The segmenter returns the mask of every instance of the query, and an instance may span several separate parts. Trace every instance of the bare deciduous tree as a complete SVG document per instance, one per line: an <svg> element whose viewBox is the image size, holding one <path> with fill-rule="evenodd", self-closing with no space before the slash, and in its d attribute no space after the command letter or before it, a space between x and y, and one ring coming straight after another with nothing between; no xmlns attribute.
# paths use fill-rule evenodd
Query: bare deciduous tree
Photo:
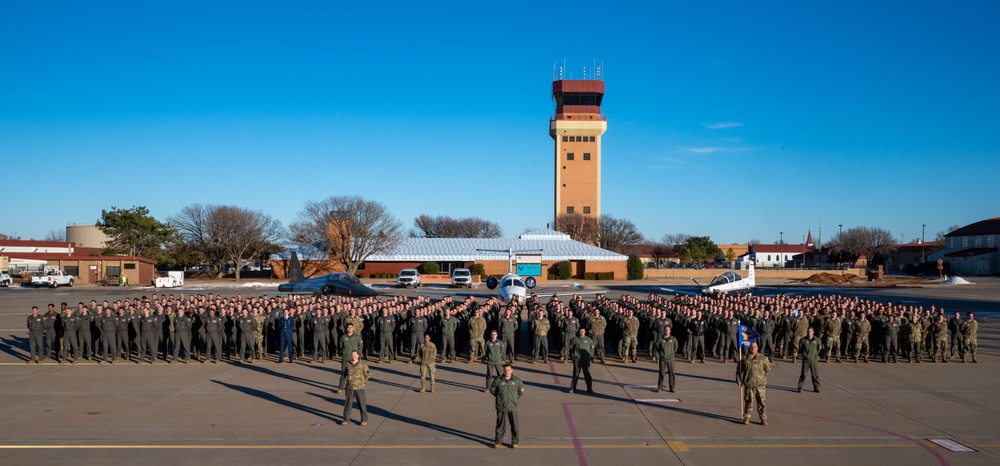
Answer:
<svg viewBox="0 0 1000 466"><path fill-rule="evenodd" d="M599 246L602 248L620 253L624 253L627 248L640 244L644 241L643 235L639 233L634 223L627 219L614 217L609 214L602 214L600 218L599 229L600 227Z"/></svg>
<svg viewBox="0 0 1000 466"><path fill-rule="evenodd" d="M677 233L675 234L666 234L662 237L661 242L666 247L673 250L677 250L686 243L690 237L690 235L681 233Z"/></svg>
<svg viewBox="0 0 1000 466"><path fill-rule="evenodd" d="M596 217L573 213L574 214L560 214L556 220L556 230L569 235L573 240L594 245L598 244L600 233L600 228L598 220Z"/></svg>
<svg viewBox="0 0 1000 466"><path fill-rule="evenodd" d="M66 237L65 230L60 230L54 229L49 231L43 241L66 242Z"/></svg>
<svg viewBox="0 0 1000 466"><path fill-rule="evenodd" d="M409 233L410 237L433 238L498 238L502 236L502 230L498 224L476 217L471 217L455 219L448 216L442 216L432 217L428 215L421 215L414 220L414 227Z"/></svg>
<svg viewBox="0 0 1000 466"><path fill-rule="evenodd" d="M175 216L170 219L171 225L178 229L187 245L202 254L209 263L216 266L218 277L222 276L224 265L230 263L235 264L235 278L239 281L241 268L259 258L264 254L274 249L274 245L281 239L283 232L280 222L259 210L253 210L235 206L207 205L193 204L185 207Z"/></svg>
<svg viewBox="0 0 1000 466"><path fill-rule="evenodd" d="M650 252L656 266L658 269L663 263L663 259L670 257L673 253L673 250L662 243L654 243L650 245L651 247Z"/></svg>
<svg viewBox="0 0 1000 466"><path fill-rule="evenodd" d="M329 248L328 260L342 265L347 272L353 274L366 259L376 253L386 253L394 251L403 238L403 226L388 210L385 205L356 196L333 196L324 200L307 202L303 210L299 212L297 220L290 225L292 239L299 245L327 244Z"/></svg>
<svg viewBox="0 0 1000 466"><path fill-rule="evenodd" d="M855 258L864 255L869 264L877 263L883 259L898 248L898 244L890 231L879 227L853 227L838 234L830 244L832 252L846 254Z"/></svg>
<svg viewBox="0 0 1000 466"><path fill-rule="evenodd" d="M935 241L944 241L946 235L962 227L958 225L953 225L949 227L944 231L940 231L936 233Z"/></svg>

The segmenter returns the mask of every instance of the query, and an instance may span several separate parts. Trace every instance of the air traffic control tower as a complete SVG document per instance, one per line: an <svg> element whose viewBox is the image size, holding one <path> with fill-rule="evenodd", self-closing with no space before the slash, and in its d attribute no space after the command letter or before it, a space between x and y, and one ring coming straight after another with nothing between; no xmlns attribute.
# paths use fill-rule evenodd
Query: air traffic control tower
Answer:
<svg viewBox="0 0 1000 466"><path fill-rule="evenodd" d="M554 222L562 214L579 214L599 218L601 211L601 139L606 130L606 118L601 113L601 104L604 93L604 81L599 79L567 80L559 79L552 82L552 94L556 112L550 120L550 135L555 141L555 203Z"/></svg>

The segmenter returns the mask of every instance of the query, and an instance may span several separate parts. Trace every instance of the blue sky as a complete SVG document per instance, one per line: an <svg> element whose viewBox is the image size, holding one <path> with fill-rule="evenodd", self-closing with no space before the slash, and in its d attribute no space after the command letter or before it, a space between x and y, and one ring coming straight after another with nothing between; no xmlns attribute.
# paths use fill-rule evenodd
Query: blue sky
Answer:
<svg viewBox="0 0 1000 466"><path fill-rule="evenodd" d="M918 238L923 223L931 240L937 231L1000 215L1000 131L1000 3L994 2L549 2L216 2L3 2L0 7L0 163L7 190L0 206L0 232L38 239L70 222L93 223L104 208L144 205L163 220L190 203L231 204L264 211L288 225L306 201L348 193L383 202L408 229L417 215L477 216L500 223L507 237L549 223L553 206L553 143L548 133L553 65L565 61L574 78L603 61L608 127L603 146L603 212L630 219L652 240L670 232L710 236L715 242L778 241L799 242L808 229L831 239L839 225L884 227L906 242Z"/></svg>

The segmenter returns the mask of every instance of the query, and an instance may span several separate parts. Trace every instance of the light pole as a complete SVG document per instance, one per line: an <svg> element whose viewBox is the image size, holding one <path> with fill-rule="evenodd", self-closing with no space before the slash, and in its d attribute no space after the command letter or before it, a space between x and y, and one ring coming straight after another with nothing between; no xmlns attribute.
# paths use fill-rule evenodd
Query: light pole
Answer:
<svg viewBox="0 0 1000 466"><path fill-rule="evenodd" d="M926 262L925 253L925 248L924 244L925 240L925 232L926 224L922 224L921 243L922 257L921 264L925 263Z"/></svg>
<svg viewBox="0 0 1000 466"><path fill-rule="evenodd" d="M838 255L838 268L843 261L843 251L842 230L843 224L838 224L838 228L839 227L837 240L840 251Z"/></svg>
<svg viewBox="0 0 1000 466"><path fill-rule="evenodd" d="M779 245L783 245L783 231L779 232L780 237L779 240ZM781 264L782 269L785 265L785 262L782 258L781 263ZM783 251L779 253L779 257L782 257L783 253ZM783 246L782 248L779 249L783 249Z"/></svg>
<svg viewBox="0 0 1000 466"><path fill-rule="evenodd" d="M803 250L802 257L802 267L800 268L804 269L806 256L806 250L805 235L803 235L802 238L802 252Z"/></svg>

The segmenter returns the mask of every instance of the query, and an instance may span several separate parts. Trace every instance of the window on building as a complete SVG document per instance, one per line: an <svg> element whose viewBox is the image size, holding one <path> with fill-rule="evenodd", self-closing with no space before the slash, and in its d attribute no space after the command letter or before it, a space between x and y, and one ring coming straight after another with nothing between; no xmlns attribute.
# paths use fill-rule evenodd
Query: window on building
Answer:
<svg viewBox="0 0 1000 466"><path fill-rule="evenodd" d="M991 235L987 236L987 247L993 247L994 243L994 235Z"/></svg>
<svg viewBox="0 0 1000 466"><path fill-rule="evenodd" d="M105 270L108 276L117 276L121 275L121 267L119 266L107 266Z"/></svg>
<svg viewBox="0 0 1000 466"><path fill-rule="evenodd" d="M969 237L967 236L963 236L962 239L962 248L968 248L969 246Z"/></svg>
<svg viewBox="0 0 1000 466"><path fill-rule="evenodd" d="M589 138L589 142L595 142L595 136L590 136Z"/></svg>
<svg viewBox="0 0 1000 466"><path fill-rule="evenodd" d="M567 160L574 160L574 156L575 157L574 153L567 153Z"/></svg>
<svg viewBox="0 0 1000 466"><path fill-rule="evenodd" d="M128 270L132 270L136 269L136 264L134 263L128 263L124 264L124 269Z"/></svg>
<svg viewBox="0 0 1000 466"><path fill-rule="evenodd" d="M583 160L588 161L586 160L591 160L591 154L589 153L584 153L583 156Z"/></svg>
<svg viewBox="0 0 1000 466"><path fill-rule="evenodd" d="M583 209L583 214L589 214L591 213L591 209L590 206L584 206Z"/></svg>
<svg viewBox="0 0 1000 466"><path fill-rule="evenodd" d="M65 266L63 270L65 274L71 275L75 277L79 277L79 266Z"/></svg>
<svg viewBox="0 0 1000 466"><path fill-rule="evenodd" d="M982 237L981 235L977 235L975 241L975 247L982 247Z"/></svg>
<svg viewBox="0 0 1000 466"><path fill-rule="evenodd" d="M567 206L566 211L567 214L573 214L574 212L574 207L572 206Z"/></svg>
<svg viewBox="0 0 1000 466"><path fill-rule="evenodd" d="M768 255L767 257L767 261L770 262L771 260L771 255ZM352 357L353 359L353 356Z"/></svg>
<svg viewBox="0 0 1000 466"><path fill-rule="evenodd" d="M568 136L563 136L562 138L562 142L568 142Z"/></svg>

